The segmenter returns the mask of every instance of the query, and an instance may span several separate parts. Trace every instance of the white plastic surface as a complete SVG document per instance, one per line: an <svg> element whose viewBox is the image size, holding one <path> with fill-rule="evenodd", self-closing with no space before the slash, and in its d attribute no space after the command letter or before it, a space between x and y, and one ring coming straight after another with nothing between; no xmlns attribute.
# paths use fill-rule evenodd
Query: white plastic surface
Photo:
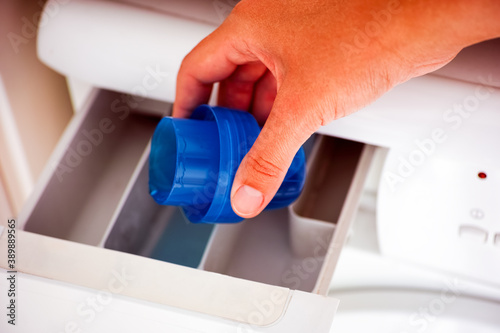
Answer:
<svg viewBox="0 0 500 333"><path fill-rule="evenodd" d="M331 325L338 301L332 298L244 280L185 267L115 251L93 247L34 234L17 230L16 237L18 244L29 244L29 246L17 247L16 268L19 272L17 304L19 322L21 313L30 313L33 308L45 302L43 309L50 309L50 315L38 310L29 320L22 320L25 326L21 332L32 332L27 327L35 322L39 330L51 331L56 324L64 323L66 316L71 320L68 308L78 315L81 322L87 315L78 303L68 304L62 301L84 287L97 298L97 307L110 304L110 299L126 297L133 301L126 313L135 313L139 304L148 301L151 307L167 309L166 317L172 319L168 324L178 326L186 332L224 327L227 332L241 327L259 332L302 332L308 327L313 327L318 332L327 332ZM28 279L44 278L38 288L31 289L23 280L24 273ZM5 279L7 260L0 258L1 287L9 282ZM191 319L182 324L175 317L177 313L188 313ZM112 317L105 317L105 323L95 329L103 329L115 324ZM0 236L0 245L7 247L7 235L5 231ZM141 321L131 317L129 322L137 328ZM44 302L39 302L41 294ZM8 325L3 320L0 325Z"/></svg>
<svg viewBox="0 0 500 333"><path fill-rule="evenodd" d="M137 163L147 146L159 118L153 117L128 107L122 102L120 93L101 91L91 96L85 110L75 116L64 137L57 149L34 194L20 216L20 225L26 224L26 230L54 237L58 237L96 246L101 243L103 235L126 188L127 183L132 176ZM30 211L33 198L37 198L37 205Z"/></svg>
<svg viewBox="0 0 500 333"><path fill-rule="evenodd" d="M398 146L394 146L389 152L383 172L379 192L377 228L381 253L500 286L500 250L494 243L494 235L500 232L500 208L498 201L500 194L500 89L458 82L450 83L447 88L454 93L448 96L441 91L440 100L435 103L449 106L433 113L419 105L423 96L436 96L437 82L430 81L428 85L421 85L420 90L405 94L408 111L420 112L426 120L409 138L401 137ZM488 174L486 179L478 178L480 171Z"/></svg>
<svg viewBox="0 0 500 333"><path fill-rule="evenodd" d="M32 190L34 185L34 181L20 135L8 97L1 74L0 77L0 152L2 159L0 162L0 171L3 175L3 187L5 190L4 195L9 197L11 204L10 210L14 210L14 207L19 208L26 199ZM4 177L9 174L9 177Z"/></svg>
<svg viewBox="0 0 500 333"><path fill-rule="evenodd" d="M165 332L196 333L202 332L243 333L261 333L306 332L312 328L315 332L328 332L338 303L331 298L322 297L318 303L319 296L294 291L287 308L287 313L276 324L264 327L227 320L159 304L126 297L120 293L111 294L108 289L98 290L84 288L31 275L19 273L17 277L18 288L23 291L17 298L17 316L16 326L8 325L6 320L0 321L0 332L5 333L60 332L87 332L104 333L115 332L134 333L140 331L155 333ZM256 321L261 320L274 310L274 305L269 299L252 305L253 310L248 313L248 319ZM6 273L5 269L0 269L0 289L5 290L7 286ZM123 285L121 290L126 290L127 286Z"/></svg>
<svg viewBox="0 0 500 333"><path fill-rule="evenodd" d="M166 13L196 21L202 22L216 26L220 25L229 14L233 8L240 0L216 0L212 1L202 0L171 0L167 1L157 0L119 0L120 2L132 4L136 6L147 8L156 11Z"/></svg>
<svg viewBox="0 0 500 333"><path fill-rule="evenodd" d="M1 218L3 222L14 216L12 212L11 204L10 204L7 190L6 189L4 182L0 174L0 220Z"/></svg>
<svg viewBox="0 0 500 333"><path fill-rule="evenodd" d="M397 290L425 290L435 292L452 289L459 290L461 295L500 302L500 288L492 286L483 282L463 278L452 273L430 269L424 265L419 265L405 260L382 255L379 249L377 237L376 212L376 198L371 194L365 192L360 205L360 210L354 223L351 236L343 250L330 286L330 295L340 298L341 302L343 293L358 290L386 290L390 289Z"/></svg>
<svg viewBox="0 0 500 333"><path fill-rule="evenodd" d="M500 303L454 294L451 289L444 292L432 292L420 290L396 290L354 290L336 293L342 300L334 323L331 332L339 332L362 333L370 332L411 333L421 332L434 333L468 333L472 332L495 333L500 330Z"/></svg>
<svg viewBox="0 0 500 333"><path fill-rule="evenodd" d="M472 84L431 75L427 75L412 79L394 88L372 104L357 112L346 117L336 120L321 128L317 132L384 147L396 147L431 135L431 130L435 128L443 128L451 135L461 135L463 131L455 130L456 123L461 125L464 119L466 123L469 116L463 116L453 107L471 102L472 112L465 110L465 113L473 114L477 109L474 105L478 99L481 110L487 107L495 109L497 97L493 97L494 90L489 85L500 81L500 76L484 75L479 78L488 85ZM486 126L496 126L493 124L486 124Z"/></svg>
<svg viewBox="0 0 500 333"><path fill-rule="evenodd" d="M398 333L436 332L443 333L470 332L497 332L500 327L498 316L500 301L500 288L495 288L485 283L463 278L452 273L432 270L422 265L416 265L404 259L397 259L380 254L377 237L376 208L377 197L373 186L380 177L380 168L373 168L364 191L357 216L353 224L351 236L343 250L332 281L330 295L339 299L340 303L331 332L346 332L359 333L363 332L385 333L389 332Z"/></svg>
<svg viewBox="0 0 500 333"><path fill-rule="evenodd" d="M298 258L306 258L310 257L317 258L322 257L325 255L327 248L322 244L327 244L331 241L335 228L335 223L331 222L318 220L301 216L296 213L292 204L289 208L290 238L290 245L293 252Z"/></svg>
<svg viewBox="0 0 500 333"><path fill-rule="evenodd" d="M63 5L55 4L57 0L51 0L45 7L49 20L42 21L38 36L38 56L45 64L64 75L84 81L95 86L149 98L172 102L175 94L175 82L178 69L183 58L197 43L214 30L215 26L198 21L190 20L171 14L133 5L103 0L76 0L67 2ZM57 16L50 12L51 8L58 8Z"/></svg>

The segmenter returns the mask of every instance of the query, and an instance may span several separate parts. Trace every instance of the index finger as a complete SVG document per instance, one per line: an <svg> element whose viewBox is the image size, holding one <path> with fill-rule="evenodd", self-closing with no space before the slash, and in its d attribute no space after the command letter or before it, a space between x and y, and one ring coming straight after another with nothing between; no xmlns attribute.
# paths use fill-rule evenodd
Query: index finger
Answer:
<svg viewBox="0 0 500 333"><path fill-rule="evenodd" d="M230 41L235 38L230 36L228 32L221 31L219 28L203 40L184 58L177 76L176 95L173 110L173 117L188 117L194 108L201 104L208 102L212 89L213 83L218 82L227 78L234 72L238 65L255 60L252 56L239 51L237 46L239 43Z"/></svg>

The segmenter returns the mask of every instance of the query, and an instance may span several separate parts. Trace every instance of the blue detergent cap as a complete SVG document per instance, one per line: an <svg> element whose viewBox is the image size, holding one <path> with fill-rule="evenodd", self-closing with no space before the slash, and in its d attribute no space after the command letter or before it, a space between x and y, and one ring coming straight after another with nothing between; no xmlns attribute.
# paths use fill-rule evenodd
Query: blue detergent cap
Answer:
<svg viewBox="0 0 500 333"><path fill-rule="evenodd" d="M158 125L153 136L149 164L149 187L151 195L157 203L164 205L182 206L186 217L193 223L232 223L244 220L232 210L230 199L231 188L235 174L243 158L250 149L260 132L260 128L255 119L250 113L226 108L201 105L193 113L190 119L164 117ZM298 197L304 185L305 171L305 154L301 147L295 156L282 184L274 197L265 209L273 209L288 206Z"/></svg>

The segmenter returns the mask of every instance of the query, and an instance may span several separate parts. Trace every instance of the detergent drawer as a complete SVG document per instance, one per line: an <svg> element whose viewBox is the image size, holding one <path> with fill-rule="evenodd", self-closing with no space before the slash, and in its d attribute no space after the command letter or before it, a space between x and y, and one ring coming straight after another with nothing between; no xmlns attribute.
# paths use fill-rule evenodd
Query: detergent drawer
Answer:
<svg viewBox="0 0 500 333"><path fill-rule="evenodd" d="M202 269L288 288L326 295L340 253L348 234L349 228L357 209L365 178L372 160L375 147L356 142L325 136L318 136L308 161L306 183L300 197L287 209L268 211L254 218L235 225L217 225L211 238L201 265Z"/></svg>
<svg viewBox="0 0 500 333"><path fill-rule="evenodd" d="M125 95L103 90L96 90L91 95L84 109L75 116L65 132L41 177L35 195L30 198L20 218L25 230L40 234L91 245L99 245L116 210L138 163L147 146L156 125L160 118L152 112L136 109L140 104L127 104Z"/></svg>
<svg viewBox="0 0 500 333"><path fill-rule="evenodd" d="M94 90L85 108L75 116L59 143L32 197L19 218L19 257L19 268L27 285L45 285L43 292L31 290L39 296L30 298L31 307L51 305L64 311L79 310L79 302L63 293L54 299L49 291L64 287L68 292L112 294L114 301L107 306L107 315L131 313L120 320L124 331L131 329L134 318L154 312L160 314L161 328L173 325L183 332L213 331L224 332L329 332L338 303L336 299L326 297L333 272L357 209L364 182L376 147L318 134L308 158L308 174L304 191L296 202L288 208L264 212L255 218L231 225L206 225L189 223L178 208L157 205L148 194L148 162L150 138L162 114L169 114L171 104L147 100L130 105L122 94L104 90ZM41 313L32 319L38 326L49 328L59 318L55 315ZM139 305L150 310L138 314L135 308ZM0 237L0 243L7 243L7 237L4 231ZM88 325L85 319L77 318L77 324ZM1 258L0 267L6 268L5 258ZM102 326L94 325L92 331L99 332Z"/></svg>

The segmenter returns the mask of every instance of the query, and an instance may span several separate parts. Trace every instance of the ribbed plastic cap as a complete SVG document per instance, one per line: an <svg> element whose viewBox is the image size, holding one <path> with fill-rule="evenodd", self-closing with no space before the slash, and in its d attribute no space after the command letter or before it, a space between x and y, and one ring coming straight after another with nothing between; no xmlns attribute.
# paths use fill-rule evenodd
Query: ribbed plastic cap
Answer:
<svg viewBox="0 0 500 333"><path fill-rule="evenodd" d="M260 132L260 128L251 114L226 108L203 105L195 110L190 119L181 119L166 117L161 120L153 136L150 159L149 180L150 193L158 204L182 206L185 214L190 221L197 223L229 223L238 222L243 219L235 214L230 205L230 192L235 174L241 161L251 147ZM305 168L305 156L302 147L296 155L278 192L266 209L280 208L289 205L298 197L304 184Z"/></svg>

